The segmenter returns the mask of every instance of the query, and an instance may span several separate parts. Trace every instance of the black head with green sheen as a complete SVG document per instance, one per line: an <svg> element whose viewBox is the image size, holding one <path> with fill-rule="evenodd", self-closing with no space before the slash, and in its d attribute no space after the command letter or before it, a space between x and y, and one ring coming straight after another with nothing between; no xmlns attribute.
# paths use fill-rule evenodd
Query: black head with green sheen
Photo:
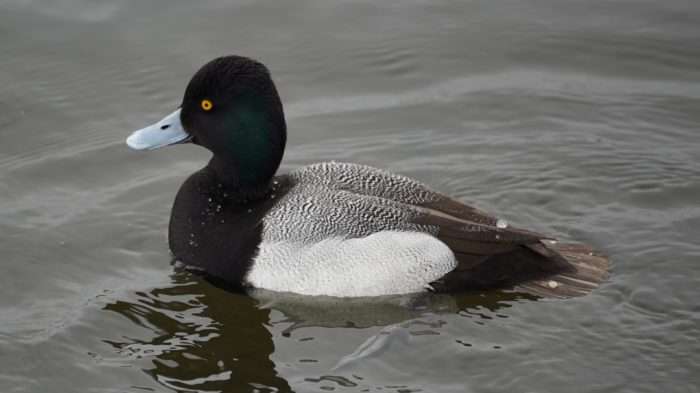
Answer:
<svg viewBox="0 0 700 393"><path fill-rule="evenodd" d="M151 150L174 144L190 142L200 145L211 151L214 155L209 165L224 182L239 186L257 185L270 181L278 168L283 155L286 139L286 126L282 105L275 86L266 67L255 60L238 56L227 56L212 60L197 71L188 84L180 108L157 123L133 133L127 140L128 146L140 150Z"/></svg>

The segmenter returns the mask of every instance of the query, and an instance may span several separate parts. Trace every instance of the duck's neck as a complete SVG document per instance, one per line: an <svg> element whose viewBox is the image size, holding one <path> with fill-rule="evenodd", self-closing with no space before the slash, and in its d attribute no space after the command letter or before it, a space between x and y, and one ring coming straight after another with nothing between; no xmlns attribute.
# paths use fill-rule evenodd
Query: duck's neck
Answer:
<svg viewBox="0 0 700 393"><path fill-rule="evenodd" d="M209 148L214 154L206 168L212 172L217 180L224 188L254 195L269 187L282 159L286 142L286 124L281 104L274 88L269 95L261 95L239 97L236 105L227 121L231 132L221 133L215 145Z"/></svg>
<svg viewBox="0 0 700 393"><path fill-rule="evenodd" d="M211 184L216 191L215 192L226 196L231 202L244 203L251 202L262 199L272 192L273 188L273 178L279 163L278 161L274 168L267 167L250 169L240 165L240 160L215 155L208 164L202 171L207 178L207 182Z"/></svg>

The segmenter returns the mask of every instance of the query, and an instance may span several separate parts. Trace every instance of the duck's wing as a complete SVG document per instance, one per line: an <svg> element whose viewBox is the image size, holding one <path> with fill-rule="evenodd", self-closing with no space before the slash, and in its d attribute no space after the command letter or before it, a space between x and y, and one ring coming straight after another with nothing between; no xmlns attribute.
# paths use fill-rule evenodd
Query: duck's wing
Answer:
<svg viewBox="0 0 700 393"><path fill-rule="evenodd" d="M437 228L436 237L448 245L456 255L460 263L457 269L468 270L495 255L505 253L526 246L541 244L541 240L552 238L542 234L511 227L507 224L498 220L492 220L484 214L463 204L464 208L459 210L451 209L451 213L441 210L434 204L413 207L419 209L423 214L413 221L417 224ZM451 206L456 206L456 201L450 200Z"/></svg>
<svg viewBox="0 0 700 393"><path fill-rule="evenodd" d="M345 191L360 195L380 198L411 205L424 205L438 203L450 198L446 195L436 191L410 178L372 167L349 163L326 162L315 164L292 171L289 176L306 184L311 184L331 190L340 191Z"/></svg>
<svg viewBox="0 0 700 393"><path fill-rule="evenodd" d="M607 279L607 261L594 254L586 255L573 245L558 246L551 236L512 227L500 220L492 224L484 220L482 215L456 200L449 200L439 206L418 206L425 213L415 220L416 224L438 227L436 236L453 251L459 263L457 268L430 285L437 291L472 290L481 290L497 288L516 287L520 290L543 297L567 297L584 295ZM585 251L591 251L591 247L585 247ZM447 205L448 209L437 210Z"/></svg>
<svg viewBox="0 0 700 393"><path fill-rule="evenodd" d="M554 240L550 236L513 227L493 215L463 203L407 177L368 166L343 163L321 163L302 168L289 174L301 184L310 184L325 190L334 191L333 198L341 198L356 194L358 203L366 203L358 210L376 209L370 220L357 216L360 220L349 224L349 232L367 226L364 231L388 229L421 229L434 235L452 250L459 263L454 271L432 284L436 290L488 289L502 287L514 287L539 296L554 297L578 296L591 290L607 279L607 260L596 255L587 246L545 244L543 240ZM346 198L336 203L323 202L326 208L333 208L323 214L331 214L335 210L347 210L346 201L356 198Z"/></svg>
<svg viewBox="0 0 700 393"><path fill-rule="evenodd" d="M543 239L549 239L546 235L514 228L496 216L463 203L410 178L376 168L357 164L332 162L315 164L295 170L289 175L301 185L305 184L342 194L353 194L364 197L376 205L404 206L402 210L411 212L411 223L423 226L428 226L439 231L440 236L451 242L450 238L461 239L482 243L497 244L504 246L536 243Z"/></svg>
<svg viewBox="0 0 700 393"><path fill-rule="evenodd" d="M365 196L379 198L407 205L428 209L432 212L439 212L452 217L489 226L496 226L499 221L498 217L465 204L410 178L380 169L368 166L350 163L327 162L315 164L295 170L289 176L303 184L310 184L330 190L343 191Z"/></svg>
<svg viewBox="0 0 700 393"><path fill-rule="evenodd" d="M505 222L454 199L447 199L418 206L424 213L415 223L437 227L437 238L449 246L459 261L457 268L430 285L435 289L445 291L464 289L478 290L496 288L513 287L517 290L542 297L561 298L585 295L609 278L608 261L590 246L579 244L558 244L551 236L512 227Z"/></svg>

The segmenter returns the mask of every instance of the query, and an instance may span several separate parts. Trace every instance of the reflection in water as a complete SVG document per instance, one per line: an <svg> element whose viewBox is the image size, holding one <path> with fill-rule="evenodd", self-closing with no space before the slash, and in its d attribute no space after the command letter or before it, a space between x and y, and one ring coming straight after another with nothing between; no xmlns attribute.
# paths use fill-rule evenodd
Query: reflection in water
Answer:
<svg viewBox="0 0 700 393"><path fill-rule="evenodd" d="M424 325L432 329L439 329L445 322L433 323L423 320L431 315L460 313L481 314L483 309L493 312L524 297L518 294L502 292L469 295L421 294L375 298L352 298L312 297L258 290L251 291L248 295L227 291L211 284L201 277L183 271L173 274L173 286L137 293L138 300L134 302L119 301L106 305L104 309L116 312L142 327L149 329L155 336L148 339L125 338L121 341L108 341L122 356L134 358L151 358L153 367L143 370L164 386L179 391L292 391L288 382L277 374L274 362L269 358L276 349L270 327L270 312L277 311L284 315L282 322L291 323L281 334L287 337L293 330L305 327L333 327L362 328L376 326L384 327L380 332L372 336L328 370L332 372L343 373L364 360L380 357L394 344L407 345L410 341L409 326ZM323 376L322 379L336 379L347 384L351 382L339 376Z"/></svg>
<svg viewBox="0 0 700 393"><path fill-rule="evenodd" d="M114 311L153 331L157 335L149 340L139 340L127 338L121 342L110 342L120 353L136 357L153 357L153 368L144 371L166 387L180 391L200 390L209 391L250 391L253 386L260 391L291 391L287 382L278 376L269 357L275 351L271 334L264 326L268 321L269 310L257 308L255 299L241 294L227 293L205 282L199 277L177 272L173 277L173 286L166 288L158 288L146 293L139 293L139 303L130 303L121 301L105 306L107 310Z"/></svg>
<svg viewBox="0 0 700 393"><path fill-rule="evenodd" d="M257 289L248 293L260 302L257 307L278 310L286 316L285 321L293 324L285 330L286 334L298 328L311 326L328 327L350 327L363 328L375 326L385 326L401 323L405 325L413 319L429 314L479 313L480 308L493 312L504 307L510 307L510 303L520 299L537 299L531 295L499 291L458 295L450 294L420 293L415 294L360 298L341 298L321 296L310 297L291 293L282 293Z"/></svg>
<svg viewBox="0 0 700 393"><path fill-rule="evenodd" d="M410 337L409 332L403 326L391 325L382 330L379 334L374 335L363 343L352 353L342 358L330 371L335 372L343 371L365 359L377 358L389 350L396 340L397 341L408 346Z"/></svg>

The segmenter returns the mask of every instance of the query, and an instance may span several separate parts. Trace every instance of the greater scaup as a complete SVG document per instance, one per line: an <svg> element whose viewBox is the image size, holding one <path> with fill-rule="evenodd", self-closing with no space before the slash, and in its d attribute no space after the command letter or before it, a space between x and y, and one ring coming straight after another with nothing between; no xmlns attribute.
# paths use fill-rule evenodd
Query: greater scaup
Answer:
<svg viewBox="0 0 700 393"><path fill-rule="evenodd" d="M254 60L238 56L226 56L212 60L195 73L187 87L180 108L155 124L135 132L126 140L130 148L150 150L187 141L207 148L214 154L207 166L191 175L182 185L174 201L169 228L169 245L175 259L185 265L230 284L312 295L348 296L371 296L427 291L465 291L510 287L543 297L564 297L584 295L608 278L608 262L588 246L577 244L557 244L548 236L512 227L505 222L406 177L366 166L346 163L320 163L275 176L285 149L286 127L282 104L266 66Z"/></svg>

